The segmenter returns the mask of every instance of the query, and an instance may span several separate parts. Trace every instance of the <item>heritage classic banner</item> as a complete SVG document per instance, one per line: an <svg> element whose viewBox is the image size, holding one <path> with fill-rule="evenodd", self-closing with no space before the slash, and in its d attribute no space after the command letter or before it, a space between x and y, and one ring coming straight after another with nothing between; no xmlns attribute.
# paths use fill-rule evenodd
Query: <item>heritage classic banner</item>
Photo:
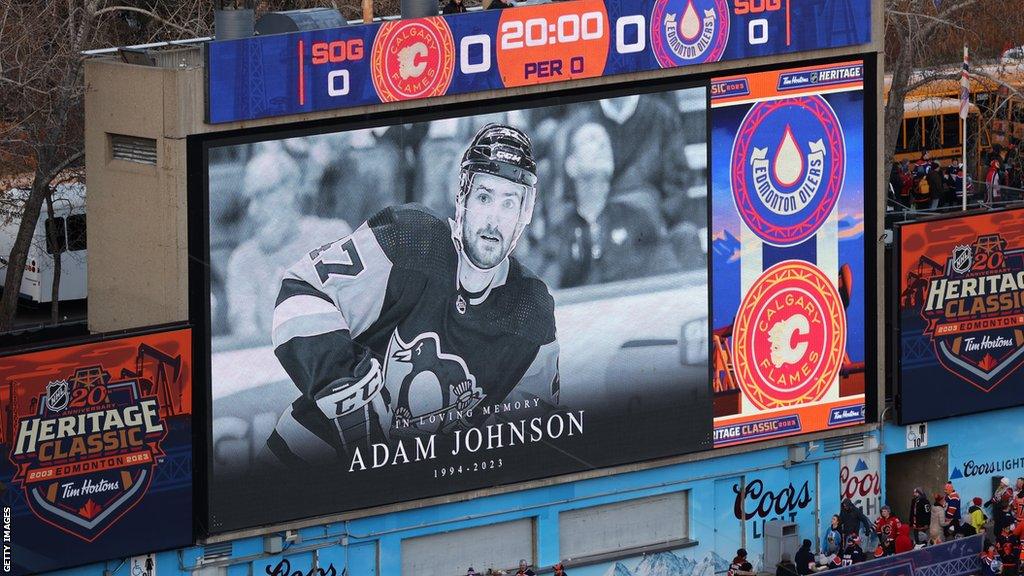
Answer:
<svg viewBox="0 0 1024 576"><path fill-rule="evenodd" d="M220 123L549 83L823 49L862 45L870 42L871 2L837 0L824 7L816 0L579 0L501 10L485 11L210 43L207 48L207 122Z"/></svg>
<svg viewBox="0 0 1024 576"><path fill-rule="evenodd" d="M864 62L856 61L712 80L712 221L714 442L716 447L857 424L865 421L864 386L864 121Z"/></svg>
<svg viewBox="0 0 1024 576"><path fill-rule="evenodd" d="M3 408L0 418L0 477L5 488L0 494L4 506L4 573L29 574L138 553L187 545L192 541L191 430L191 356L190 329L105 340L0 358L0 398Z"/></svg>
<svg viewBox="0 0 1024 576"><path fill-rule="evenodd" d="M900 324L900 390L899 413L902 424L1014 406L1023 402L1019 383L1024 354L1024 210L1016 209L905 224L899 228L900 264L899 320Z"/></svg>

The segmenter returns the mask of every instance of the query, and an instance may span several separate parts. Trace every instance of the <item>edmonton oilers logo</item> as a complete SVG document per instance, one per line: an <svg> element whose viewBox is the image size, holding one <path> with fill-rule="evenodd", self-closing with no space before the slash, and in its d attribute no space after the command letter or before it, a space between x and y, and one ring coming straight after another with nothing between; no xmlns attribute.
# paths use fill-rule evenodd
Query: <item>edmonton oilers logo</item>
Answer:
<svg viewBox="0 0 1024 576"><path fill-rule="evenodd" d="M651 33L652 43L657 60L662 68L669 68L693 64L718 61L722 56L728 41L730 24L727 0L657 0L652 14L651 25Z"/></svg>
<svg viewBox="0 0 1024 576"><path fill-rule="evenodd" d="M790 246L803 242L815 234L835 208L844 183L845 169L845 148L843 131L838 119L828 102L818 96L806 96L758 103L751 108L743 120L734 141L731 157L731 186L738 212L749 229L765 242L778 246Z"/></svg>

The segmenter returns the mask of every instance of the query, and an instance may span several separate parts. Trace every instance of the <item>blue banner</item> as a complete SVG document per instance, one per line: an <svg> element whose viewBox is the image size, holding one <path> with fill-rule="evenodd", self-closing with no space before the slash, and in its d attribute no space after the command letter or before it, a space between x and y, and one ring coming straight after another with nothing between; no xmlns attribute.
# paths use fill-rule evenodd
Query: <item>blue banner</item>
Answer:
<svg viewBox="0 0 1024 576"><path fill-rule="evenodd" d="M983 542L983 535L977 535L909 551L901 554L881 558L850 566L830 570L826 573L830 576L966 576L982 573L981 555Z"/></svg>
<svg viewBox="0 0 1024 576"><path fill-rule="evenodd" d="M822 9L820 2L805 0L582 0L568 2L427 18L209 43L207 51L207 122L220 123L542 84L814 50L862 45L871 42L871 3L851 0L836 0Z"/></svg>

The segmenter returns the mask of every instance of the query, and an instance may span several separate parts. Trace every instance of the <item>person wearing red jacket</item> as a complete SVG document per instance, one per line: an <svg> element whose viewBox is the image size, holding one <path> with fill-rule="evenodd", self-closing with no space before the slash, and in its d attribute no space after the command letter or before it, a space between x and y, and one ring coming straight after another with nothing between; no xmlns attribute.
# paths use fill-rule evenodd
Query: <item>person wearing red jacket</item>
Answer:
<svg viewBox="0 0 1024 576"><path fill-rule="evenodd" d="M892 514L891 509L887 504L881 508L881 516L876 519L875 526L875 530L878 535L882 555L887 556L891 555L895 553L895 542L896 538L899 533L902 523L899 518Z"/></svg>
<svg viewBox="0 0 1024 576"><path fill-rule="evenodd" d="M914 549L914 544L910 536L910 526L905 524L901 524L898 529L898 533L895 539L895 553L899 554L910 551Z"/></svg>

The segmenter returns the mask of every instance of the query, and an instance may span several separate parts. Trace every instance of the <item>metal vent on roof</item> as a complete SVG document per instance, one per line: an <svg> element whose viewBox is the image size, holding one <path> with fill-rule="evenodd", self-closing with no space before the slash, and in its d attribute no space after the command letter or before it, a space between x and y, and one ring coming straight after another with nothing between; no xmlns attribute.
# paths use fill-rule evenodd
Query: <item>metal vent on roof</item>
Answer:
<svg viewBox="0 0 1024 576"><path fill-rule="evenodd" d="M204 546L202 560L203 563L207 563L230 558L233 551L232 542L220 542L222 543L211 544Z"/></svg>
<svg viewBox="0 0 1024 576"><path fill-rule="evenodd" d="M157 162L157 144L155 139L112 134L109 134L110 138L111 154L113 159L155 166Z"/></svg>
<svg viewBox="0 0 1024 576"><path fill-rule="evenodd" d="M828 452L862 448L865 446L865 434L856 434L852 435L826 439L823 442L824 450Z"/></svg>

